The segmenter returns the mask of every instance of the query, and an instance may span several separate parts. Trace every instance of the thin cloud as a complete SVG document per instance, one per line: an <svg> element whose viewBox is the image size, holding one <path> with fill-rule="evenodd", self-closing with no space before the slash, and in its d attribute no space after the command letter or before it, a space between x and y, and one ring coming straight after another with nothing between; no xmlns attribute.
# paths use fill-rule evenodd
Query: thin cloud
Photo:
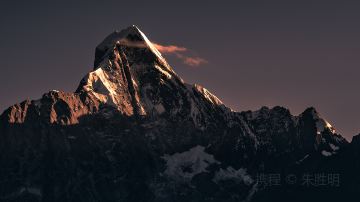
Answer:
<svg viewBox="0 0 360 202"><path fill-rule="evenodd" d="M162 53L165 54L171 54L173 53L184 52L188 50L184 47L181 47L173 45L166 46L155 43L152 44Z"/></svg>
<svg viewBox="0 0 360 202"><path fill-rule="evenodd" d="M172 45L167 46L156 43L153 43L156 48L163 54L174 55L178 58L182 60L184 64L188 65L193 67L208 63L208 62L206 59L198 57L194 57L188 56L189 52L187 48L178 46Z"/></svg>
<svg viewBox="0 0 360 202"><path fill-rule="evenodd" d="M190 54L188 49L184 47L173 45L163 45L156 43L152 43L159 52L163 54L171 55L175 55L178 59L182 60L184 64L188 65L193 67L202 65L208 63L208 61L204 58L188 56ZM138 42L130 41L126 39L122 39L117 42L118 43L129 47L140 48L145 48L146 46L143 42Z"/></svg>
<svg viewBox="0 0 360 202"><path fill-rule="evenodd" d="M184 61L184 63L190 66L200 66L200 65L208 63L208 61L202 58L198 57L186 57Z"/></svg>
<svg viewBox="0 0 360 202"><path fill-rule="evenodd" d="M188 56L178 53L176 53L175 56L183 61L183 63L189 66L195 67L196 66L200 66L200 65L208 63L208 61L206 59L198 57L192 57Z"/></svg>

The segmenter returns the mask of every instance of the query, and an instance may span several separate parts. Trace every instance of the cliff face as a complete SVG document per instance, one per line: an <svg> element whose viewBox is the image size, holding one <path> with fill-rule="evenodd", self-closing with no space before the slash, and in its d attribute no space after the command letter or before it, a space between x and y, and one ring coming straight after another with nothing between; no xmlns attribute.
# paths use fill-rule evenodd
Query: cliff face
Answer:
<svg viewBox="0 0 360 202"><path fill-rule="evenodd" d="M292 195L279 195L260 189L256 176L261 173L346 172L355 153L356 141L349 145L326 120L322 119L314 108L308 108L298 116L291 115L288 109L280 107L268 108L264 107L257 111L234 112L223 104L217 97L199 85L187 85L174 71L153 45L137 27L132 26L122 31L110 34L96 49L94 67L81 81L79 86L74 93L51 91L38 100L26 101L11 107L2 114L0 120L0 197L1 201L244 201L266 201L269 197L279 200L288 200ZM292 186L285 184L278 189L301 196L299 200L307 197L313 190L304 191ZM319 192L316 196L334 200L333 194L323 194ZM350 159L342 161L345 167L337 166L344 155ZM346 182L353 183L348 177ZM336 191L344 191L341 187Z"/></svg>

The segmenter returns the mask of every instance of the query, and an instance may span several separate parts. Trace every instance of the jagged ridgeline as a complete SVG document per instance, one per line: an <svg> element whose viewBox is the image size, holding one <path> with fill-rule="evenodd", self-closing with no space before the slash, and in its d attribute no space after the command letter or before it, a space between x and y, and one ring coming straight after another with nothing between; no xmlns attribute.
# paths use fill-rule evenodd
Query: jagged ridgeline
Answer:
<svg viewBox="0 0 360 202"><path fill-rule="evenodd" d="M309 108L297 116L290 114L289 110L281 107L268 108L264 107L257 111L236 112L227 107L214 95L199 85L189 85L182 80L146 36L134 25L124 30L110 34L96 47L94 67L81 81L75 92L50 91L37 100L28 100L10 107L0 116L0 201L129 201L162 201L285 201L320 200L333 201L355 196L360 189L359 177L355 174L359 167L359 137L349 143L313 108ZM304 186L302 181L304 174L319 174L336 176L333 183L326 186ZM279 180L274 186L264 186L257 176L270 176ZM292 175L291 183L285 179Z"/></svg>

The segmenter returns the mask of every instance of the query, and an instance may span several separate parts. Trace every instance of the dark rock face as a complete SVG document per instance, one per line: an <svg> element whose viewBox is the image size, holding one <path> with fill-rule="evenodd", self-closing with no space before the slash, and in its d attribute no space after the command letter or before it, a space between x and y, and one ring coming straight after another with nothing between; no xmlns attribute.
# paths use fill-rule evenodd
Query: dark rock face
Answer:
<svg viewBox="0 0 360 202"><path fill-rule="evenodd" d="M82 79L78 88L74 93L51 91L38 100L22 102L7 109L0 117L0 201L178 201L303 201L322 200L333 201L355 196L360 187L359 178L353 176L359 169L359 137L355 137L351 144L335 132L334 128L325 120L321 118L314 108L308 108L298 116L293 116L287 109L280 107L268 108L264 107L257 111L235 112L228 108L215 96L203 87L184 83L141 31L133 26L119 32L115 32L108 36L96 49L94 69ZM305 186L300 181L303 173L318 174L338 174L343 177L340 186ZM263 174L267 176L271 174L271 180L281 180L270 186L263 186L258 177ZM294 176L299 179L295 183Z"/></svg>

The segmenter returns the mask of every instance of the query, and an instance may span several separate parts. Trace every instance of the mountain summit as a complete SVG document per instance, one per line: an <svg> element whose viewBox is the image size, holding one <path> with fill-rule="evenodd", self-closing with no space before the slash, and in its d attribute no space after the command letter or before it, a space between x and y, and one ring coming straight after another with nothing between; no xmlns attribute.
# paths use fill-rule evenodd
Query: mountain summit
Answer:
<svg viewBox="0 0 360 202"><path fill-rule="evenodd" d="M300 200L307 200L310 193L321 199L334 200L339 196L335 194L340 192L347 196L356 193L356 189L341 188L332 193L300 189L301 183L279 185L276 190L262 190L256 176L262 173L297 174L319 172L341 173L345 176L346 187L350 187L357 183L355 178L348 177L360 166L353 159L359 158L359 151L355 143L350 144L325 120L319 114L314 108L309 108L297 116L290 114L289 110L282 107L267 108L263 107L256 111L236 112L227 107L214 95L198 84L189 85L182 80L146 36L134 25L124 30L110 34L96 47L94 67L81 81L76 91L72 93L57 91L50 91L37 100L28 100L10 107L0 117L0 201L170 201L265 201L271 199L278 201L288 201L294 196ZM279 196L278 191L288 193Z"/></svg>
<svg viewBox="0 0 360 202"><path fill-rule="evenodd" d="M95 56L95 64L94 71L89 73L82 81L77 91L79 93L85 93L102 104L106 104L114 106L123 113L127 115L145 115L154 111L161 113L164 109L164 103L161 103L161 100L155 103L147 99L152 94L163 93L159 91L171 90L175 86L170 86L170 83L177 86L183 85L180 80L167 63L160 53L140 30L136 26L132 26L120 32L115 32L106 37L104 41L97 46ZM161 87L167 85L167 89Z"/></svg>
<svg viewBox="0 0 360 202"><path fill-rule="evenodd" d="M99 64L100 60L101 62L109 51L112 52L113 49L117 47L140 48L148 49L154 57L150 57L150 58L162 61L162 62L166 62L164 58L161 55L161 54L150 41L143 32L141 32L137 26L133 25L121 31L116 31L111 34L104 39L96 48L95 57L94 67L96 68Z"/></svg>

